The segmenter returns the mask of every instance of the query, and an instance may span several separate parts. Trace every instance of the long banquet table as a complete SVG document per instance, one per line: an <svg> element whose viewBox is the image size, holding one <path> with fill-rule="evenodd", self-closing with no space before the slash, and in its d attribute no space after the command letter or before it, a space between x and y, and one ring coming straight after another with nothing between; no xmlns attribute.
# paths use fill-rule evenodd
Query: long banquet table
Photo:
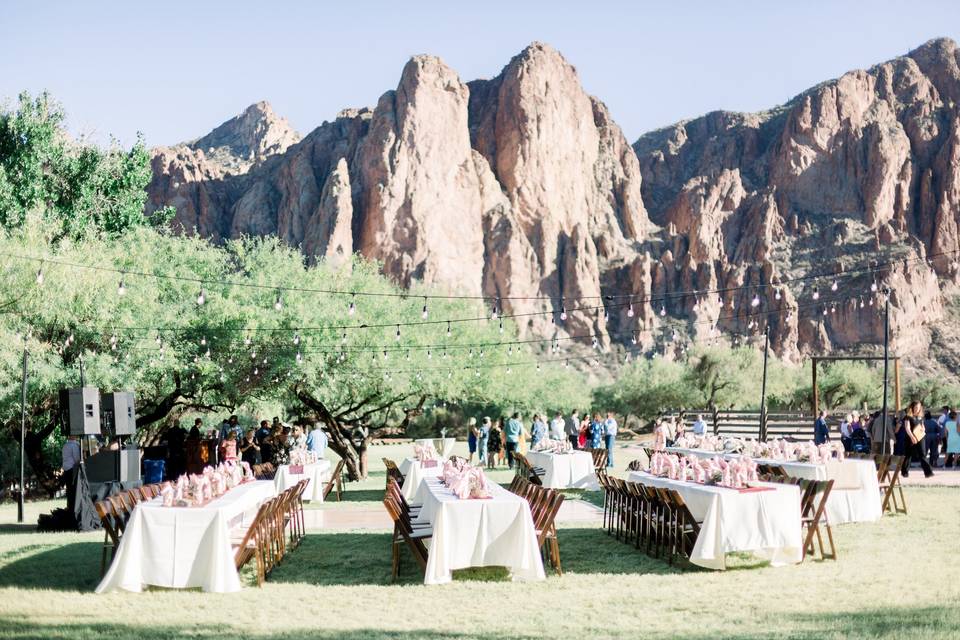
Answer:
<svg viewBox="0 0 960 640"><path fill-rule="evenodd" d="M543 485L549 488L569 488L600 489L596 476L592 455L585 451L575 451L560 454L530 451L525 455L532 465L542 467L546 472L542 479Z"/></svg>
<svg viewBox="0 0 960 640"><path fill-rule="evenodd" d="M454 446L456 442L455 438L423 438L414 440L414 445L428 446L426 445L433 446L440 456L445 459L452 455Z"/></svg>
<svg viewBox="0 0 960 640"><path fill-rule="evenodd" d="M510 569L513 580L544 580L545 574L529 505L525 500L494 483L490 483L491 499L460 499L436 478L425 478L421 483L413 501L423 504L417 521L432 523L433 535L428 542L429 552L424 584L439 584L451 582L453 570L470 567L491 566L504 566Z"/></svg>
<svg viewBox="0 0 960 640"><path fill-rule="evenodd" d="M438 460L422 463L413 458L406 458L399 466L400 471L405 477L401 492L408 502L412 502L423 480L429 477L435 478L442 474L443 466L442 461Z"/></svg>
<svg viewBox="0 0 960 640"><path fill-rule="evenodd" d="M273 481L256 481L241 485L201 507L163 507L160 497L139 504L134 508L110 568L96 589L97 594L119 589L139 593L145 585L172 588L200 587L203 591L223 593L240 591L241 585L231 546L230 527L250 521L261 504L276 495Z"/></svg>
<svg viewBox="0 0 960 640"><path fill-rule="evenodd" d="M303 500L318 502L323 502L323 485L329 478L329 473L331 466L331 461L324 459L320 459L315 463L303 465L300 473L294 473L291 465L282 465L278 468L274 477L275 488L278 494L296 485L300 480L307 479L308 483L303 495Z"/></svg>
<svg viewBox="0 0 960 640"><path fill-rule="evenodd" d="M875 464L872 460L846 459L841 462L814 463L792 462L757 458L758 463L782 466L787 473L793 477L815 480L826 480L833 479L835 483L827 502L826 515L831 525L855 522L871 522L879 520L882 516L881 496ZM724 452L712 452L699 449L667 448L668 452L707 458L735 455Z"/></svg>
<svg viewBox="0 0 960 640"><path fill-rule="evenodd" d="M642 471L630 473L627 480L653 486L676 490L686 503L695 520L702 521L700 533L690 556L691 563L711 569L725 569L725 554L732 552L750 552L771 562L773 566L799 563L803 559L800 502L800 492L798 486L772 483L756 483L765 490L742 491L728 487L710 486L689 482L658 477Z"/></svg>

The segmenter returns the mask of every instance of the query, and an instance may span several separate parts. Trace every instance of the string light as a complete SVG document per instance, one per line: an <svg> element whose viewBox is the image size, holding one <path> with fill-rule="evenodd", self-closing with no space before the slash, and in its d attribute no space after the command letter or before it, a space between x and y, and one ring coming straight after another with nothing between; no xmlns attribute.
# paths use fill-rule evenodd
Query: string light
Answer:
<svg viewBox="0 0 960 640"><path fill-rule="evenodd" d="M664 305L661 305L661 307L659 315L662 317L666 316L666 310Z"/></svg>
<svg viewBox="0 0 960 640"><path fill-rule="evenodd" d="M301 340L299 333L296 333L293 339L293 343L296 347L300 344Z"/></svg>
<svg viewBox="0 0 960 640"><path fill-rule="evenodd" d="M355 294L352 294L351 302L350 303L348 309L348 313L349 317L354 315L356 311L355 298Z"/></svg>
<svg viewBox="0 0 960 640"><path fill-rule="evenodd" d="M422 310L421 316L424 320L428 319L429 312L428 314L428 312L427 299L428 298L424 297L424 304Z"/></svg>
<svg viewBox="0 0 960 640"><path fill-rule="evenodd" d="M563 298L561 298L561 310L560 317L561 321L565 321L567 319L567 315Z"/></svg>
<svg viewBox="0 0 960 640"><path fill-rule="evenodd" d="M634 311L632 302L631 302L628 307L627 316L631 318L635 316Z"/></svg>
<svg viewBox="0 0 960 640"><path fill-rule="evenodd" d="M281 311L283 307L283 304L281 295L278 291L274 307L276 311Z"/></svg>
<svg viewBox="0 0 960 640"><path fill-rule="evenodd" d="M396 329L395 340L399 342L401 338L400 328L400 324L396 325Z"/></svg>
<svg viewBox="0 0 960 640"><path fill-rule="evenodd" d="M452 336L451 323L448 319L447 324L446 337L449 338Z"/></svg>
<svg viewBox="0 0 960 640"><path fill-rule="evenodd" d="M836 292L838 289L838 282L835 280L834 280L831 285L831 291Z"/></svg>
<svg viewBox="0 0 960 640"><path fill-rule="evenodd" d="M122 277L119 281L118 287L117 291L119 297L120 295L121 297L125 295L126 291L125 285L123 280Z"/></svg>
<svg viewBox="0 0 960 640"><path fill-rule="evenodd" d="M43 284L44 280L44 274L42 268L42 267L37 270L35 281L36 279L36 284L41 285Z"/></svg>
<svg viewBox="0 0 960 640"><path fill-rule="evenodd" d="M755 308L759 306L760 302L760 300L758 294L755 294L751 301L751 307Z"/></svg>
<svg viewBox="0 0 960 640"><path fill-rule="evenodd" d="M819 300L820 296L819 290L817 286L814 286L812 295L812 299L815 300Z"/></svg>
<svg viewBox="0 0 960 640"><path fill-rule="evenodd" d="M775 291L775 298L777 301L781 300L782 296L781 291L778 287Z"/></svg>
<svg viewBox="0 0 960 640"><path fill-rule="evenodd" d="M197 297L196 302L198 306L202 306L205 302L206 301L206 297L204 289L201 287L200 291Z"/></svg>

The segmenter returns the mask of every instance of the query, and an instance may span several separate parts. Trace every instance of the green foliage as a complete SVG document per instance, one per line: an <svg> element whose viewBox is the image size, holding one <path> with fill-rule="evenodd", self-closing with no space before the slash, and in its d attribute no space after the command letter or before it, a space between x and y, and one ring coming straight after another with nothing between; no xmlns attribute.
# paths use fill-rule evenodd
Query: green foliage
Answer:
<svg viewBox="0 0 960 640"><path fill-rule="evenodd" d="M148 152L141 138L127 151L116 144L105 150L71 140L64 127L65 115L61 107L45 92L34 98L23 92L19 97L16 109L0 112L0 227L11 229L23 226L30 212L42 211L47 218L55 237L78 238L92 231L115 235L139 224L166 225L174 211L167 207L147 219L143 214L146 187L151 177Z"/></svg>
<svg viewBox="0 0 960 640"><path fill-rule="evenodd" d="M904 385L903 394L904 403L916 400L922 402L923 406L937 414L942 406L956 407L960 393L960 386L954 381L947 381L940 377L923 377L910 380Z"/></svg>

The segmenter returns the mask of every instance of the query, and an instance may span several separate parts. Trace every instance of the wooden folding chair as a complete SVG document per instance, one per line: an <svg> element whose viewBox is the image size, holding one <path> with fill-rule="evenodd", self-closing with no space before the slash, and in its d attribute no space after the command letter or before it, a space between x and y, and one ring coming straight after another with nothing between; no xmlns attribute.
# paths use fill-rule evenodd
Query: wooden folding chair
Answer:
<svg viewBox="0 0 960 640"><path fill-rule="evenodd" d="M242 536L232 545L235 553L235 565L238 572L251 560L256 560L256 573L257 585L261 587L269 572L267 544L267 520L272 517L272 513L276 499L271 499L261 505L249 527L244 531Z"/></svg>
<svg viewBox="0 0 960 640"><path fill-rule="evenodd" d="M878 480L882 497L882 512L900 513L907 514L907 505L900 480L904 457L892 455L877 455L876 462L878 474Z"/></svg>
<svg viewBox="0 0 960 640"><path fill-rule="evenodd" d="M401 540L406 544L421 570L425 572L428 558L428 552L423 540L432 537L432 529L425 528L414 530L410 522L402 513L392 494L388 493L384 498L384 505L394 524L394 532L391 545L392 549L392 576L394 580L398 577L399 567L399 549Z"/></svg>
<svg viewBox="0 0 960 640"><path fill-rule="evenodd" d="M542 489L541 511L539 519L534 521L537 531L538 543L542 551L546 552L549 561L559 576L562 576L562 571L555 519L564 500L565 496L560 492L548 489Z"/></svg>
<svg viewBox="0 0 960 640"><path fill-rule="evenodd" d="M815 535L822 559L837 559L837 554L832 534L832 530L826 515L826 505L833 487L834 479L824 481L808 480L801 485L802 493L802 526L806 528L806 535L804 540L803 557L814 554L816 550L813 543ZM831 551L828 555L825 550L821 530L821 526L825 527Z"/></svg>
<svg viewBox="0 0 960 640"><path fill-rule="evenodd" d="M117 520L111 502L107 500L98 501L94 504L95 510L100 520L105 533L102 550L101 571L101 578L104 574L107 566L107 553L110 552L111 563L112 561L120 542L120 533L117 527Z"/></svg>
<svg viewBox="0 0 960 640"><path fill-rule="evenodd" d="M689 560L697 539L699 535L702 523L694 517L680 494L675 490L670 490L669 495L673 505L677 518L678 551Z"/></svg>
<svg viewBox="0 0 960 640"><path fill-rule="evenodd" d="M323 488L323 497L325 501L334 488L336 489L337 499L340 502L342 498L343 485L342 474L345 463L343 459L340 459L334 468L330 478Z"/></svg>

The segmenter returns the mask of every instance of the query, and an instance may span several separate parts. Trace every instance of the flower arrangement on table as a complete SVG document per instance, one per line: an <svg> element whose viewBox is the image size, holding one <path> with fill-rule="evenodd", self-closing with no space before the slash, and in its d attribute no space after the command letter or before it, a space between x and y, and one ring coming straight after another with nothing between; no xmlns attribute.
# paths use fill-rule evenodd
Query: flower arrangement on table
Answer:
<svg viewBox="0 0 960 640"><path fill-rule="evenodd" d="M317 463L317 455L315 452L304 449L295 449L290 452L289 463L292 466L301 466L313 464Z"/></svg>
<svg viewBox="0 0 960 640"><path fill-rule="evenodd" d="M482 468L470 465L463 458L455 457L445 462L440 477L443 483L460 499L481 499L491 497L486 477Z"/></svg>
<svg viewBox="0 0 960 640"><path fill-rule="evenodd" d="M835 460L841 463L845 458L845 453L841 443L828 443L817 445L812 442L792 442L781 439L776 439L765 442L759 442L749 441L743 452L756 458L788 462L793 461L816 464L820 464Z"/></svg>
<svg viewBox="0 0 960 640"><path fill-rule="evenodd" d="M205 467L201 474L181 475L175 483L167 482L162 486L160 493L162 505L166 507L191 507L202 506L214 499L223 495L233 488L255 479L249 463L244 462L238 463L222 463L216 467Z"/></svg>
<svg viewBox="0 0 960 640"><path fill-rule="evenodd" d="M656 452L651 456L650 467L650 474L674 480L683 480L708 485L715 485L739 489L747 487L748 483L758 481L757 463L745 456L734 458L728 460L718 456L710 459L705 459L692 456L688 457Z"/></svg>
<svg viewBox="0 0 960 640"><path fill-rule="evenodd" d="M435 447L431 444L414 444L414 458L419 462L423 462L431 460L436 460L440 457Z"/></svg>
<svg viewBox="0 0 960 640"><path fill-rule="evenodd" d="M532 447L531 451L544 453L561 454L570 453L572 450L572 446L570 440L552 440L548 438L544 438Z"/></svg>

